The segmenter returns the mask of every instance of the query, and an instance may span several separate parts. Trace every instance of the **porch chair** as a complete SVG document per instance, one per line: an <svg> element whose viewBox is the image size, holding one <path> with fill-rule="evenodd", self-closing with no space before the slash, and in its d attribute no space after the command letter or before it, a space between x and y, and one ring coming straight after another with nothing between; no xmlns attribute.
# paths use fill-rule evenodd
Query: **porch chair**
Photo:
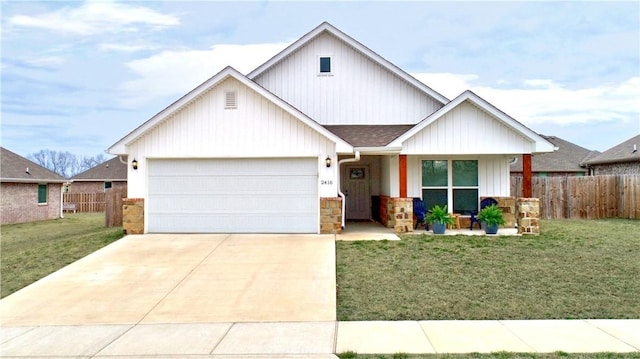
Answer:
<svg viewBox="0 0 640 359"><path fill-rule="evenodd" d="M428 232L429 228L428 223L425 222L426 212L427 212L423 201L419 198L413 198L413 213L417 220L414 229L418 229L417 228L420 223L424 223L425 227L425 228Z"/></svg>
<svg viewBox="0 0 640 359"><path fill-rule="evenodd" d="M480 202L480 207L481 211L482 209L491 205L497 205L498 201L493 198L489 197L487 197ZM474 223L478 223L478 224L481 229L481 225L479 221L476 216L477 216L478 212L479 211L475 210L471 212L470 225L470 230L473 230L473 225Z"/></svg>

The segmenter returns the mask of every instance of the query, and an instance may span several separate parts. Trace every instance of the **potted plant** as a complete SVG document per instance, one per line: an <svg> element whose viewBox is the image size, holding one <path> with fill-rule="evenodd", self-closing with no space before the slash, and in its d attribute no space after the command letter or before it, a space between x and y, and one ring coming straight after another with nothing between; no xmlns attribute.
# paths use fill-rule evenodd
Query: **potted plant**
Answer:
<svg viewBox="0 0 640 359"><path fill-rule="evenodd" d="M438 205L434 205L428 212L426 216L425 221L429 223L433 226L433 234L444 234L446 229L446 225L453 224L454 220L453 217L449 215L447 208L447 204L442 207Z"/></svg>
<svg viewBox="0 0 640 359"><path fill-rule="evenodd" d="M480 222L484 224L483 228L485 229L485 234L497 234L498 230L498 226L505 224L505 219L504 221L502 210L494 204L492 204L480 210L477 217Z"/></svg>

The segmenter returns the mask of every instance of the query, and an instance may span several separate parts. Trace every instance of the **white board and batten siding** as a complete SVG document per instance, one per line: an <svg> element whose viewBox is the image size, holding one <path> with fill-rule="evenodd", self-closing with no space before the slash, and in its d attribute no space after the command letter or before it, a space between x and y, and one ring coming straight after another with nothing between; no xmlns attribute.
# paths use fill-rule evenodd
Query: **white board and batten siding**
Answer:
<svg viewBox="0 0 640 359"><path fill-rule="evenodd" d="M415 124L443 106L440 103L379 64L329 33L323 33L254 79L258 83L311 117L323 125L360 124ZM331 57L331 74L319 74L319 57Z"/></svg>
<svg viewBox="0 0 640 359"><path fill-rule="evenodd" d="M318 233L318 170L316 158L255 158L251 159L153 159L146 162L149 168L147 207L146 212L147 232L155 233Z"/></svg>
<svg viewBox="0 0 640 359"><path fill-rule="evenodd" d="M335 153L335 143L322 135L267 99L233 78L229 78L200 96L181 110L172 115L142 136L129 144L127 149L130 158L136 158L140 164L138 171L129 169L129 197L146 197L144 187L148 165L146 159L161 158L242 158L315 157L318 161L318 169L322 171L333 171L333 168L324 170L320 162L327 156ZM238 91L237 109L225 109L225 91ZM323 177L333 178L333 173L319 173Z"/></svg>
<svg viewBox="0 0 640 359"><path fill-rule="evenodd" d="M442 154L453 155L476 154L515 154L530 153L535 150L535 143L501 122L494 117L470 103L465 101L442 116L403 143L403 153L408 155L415 154Z"/></svg>
<svg viewBox="0 0 640 359"><path fill-rule="evenodd" d="M407 188L409 197L422 197L422 160L478 160L478 186L479 196L510 196L509 160L513 157L502 155L459 156L432 155L428 156L407 156Z"/></svg>

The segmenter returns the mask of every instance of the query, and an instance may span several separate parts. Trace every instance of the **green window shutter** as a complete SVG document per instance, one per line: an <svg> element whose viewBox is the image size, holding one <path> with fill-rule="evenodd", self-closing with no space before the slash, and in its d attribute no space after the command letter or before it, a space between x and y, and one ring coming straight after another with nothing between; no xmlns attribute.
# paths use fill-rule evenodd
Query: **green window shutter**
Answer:
<svg viewBox="0 0 640 359"><path fill-rule="evenodd" d="M47 185L45 184L41 184L39 185L38 186L38 203L41 204L47 203Z"/></svg>

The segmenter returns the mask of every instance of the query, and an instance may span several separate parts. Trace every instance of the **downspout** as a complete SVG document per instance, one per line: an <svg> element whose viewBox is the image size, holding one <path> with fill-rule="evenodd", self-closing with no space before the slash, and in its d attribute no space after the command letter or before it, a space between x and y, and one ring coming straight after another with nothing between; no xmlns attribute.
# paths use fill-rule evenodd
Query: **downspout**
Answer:
<svg viewBox="0 0 640 359"><path fill-rule="evenodd" d="M61 187L60 198L60 212L59 218L64 219L64 202L63 204L64 198L64 192L66 183L62 183Z"/></svg>
<svg viewBox="0 0 640 359"><path fill-rule="evenodd" d="M355 157L353 158L343 159L338 161L338 174L337 178L338 192L339 197L341 197L342 201L342 206L341 223L343 230L345 227L345 222L346 196L342 193L341 188L341 165L344 163L356 162L360 161L360 151L355 151Z"/></svg>

